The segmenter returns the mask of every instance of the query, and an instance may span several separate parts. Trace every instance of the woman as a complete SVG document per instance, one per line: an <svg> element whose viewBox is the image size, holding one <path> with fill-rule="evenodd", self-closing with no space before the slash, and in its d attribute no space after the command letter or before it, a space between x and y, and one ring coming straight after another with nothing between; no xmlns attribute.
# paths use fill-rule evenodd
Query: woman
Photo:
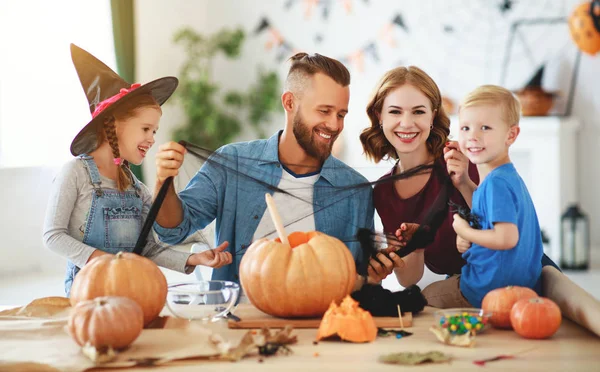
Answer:
<svg viewBox="0 0 600 372"><path fill-rule="evenodd" d="M411 66L392 69L381 78L367 107L367 113L372 125L361 133L360 139L367 156L376 162L390 158L397 160L394 166L384 177L400 173L420 165L433 164L433 171L393 182L377 184L374 190L374 205L383 223L384 233L396 235L401 241L403 232L412 230L423 220L424 214L428 212L442 188L445 176L439 170L449 173L453 186L449 200L459 207L470 207L473 192L479 180L476 168L458 149L457 143L448 142L450 120L443 109L440 91L435 82L421 69ZM435 274L450 275L460 274L464 261L456 246L456 234L452 227L454 208L450 208L437 232L433 242L423 249L419 249L402 258L392 253L387 257L381 253L370 262L369 278L381 281L393 271L401 285L406 287L421 281L425 266ZM556 265L544 255L542 265ZM428 292L426 287L422 292L427 297Z"/></svg>

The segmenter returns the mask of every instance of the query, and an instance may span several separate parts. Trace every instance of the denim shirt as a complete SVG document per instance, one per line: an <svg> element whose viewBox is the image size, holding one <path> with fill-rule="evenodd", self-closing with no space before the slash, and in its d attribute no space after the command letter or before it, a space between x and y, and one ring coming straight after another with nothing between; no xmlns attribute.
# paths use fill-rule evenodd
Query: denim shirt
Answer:
<svg viewBox="0 0 600 372"><path fill-rule="evenodd" d="M228 240L228 250L232 254L233 260L232 264L213 270L212 280L239 281L239 265L244 252L252 242L253 236L266 209L265 193L273 194L282 176L282 169L278 157L279 131L267 140L258 140L225 145L212 154L199 171L179 194L183 209L183 220L178 227L165 228L155 223L154 228L159 238L167 244L177 244L196 231L204 228L216 218L215 239L216 246ZM313 205L316 230L340 239L347 245L357 264L358 272L366 274L366 266L362 259L362 251L355 237L359 228L374 229L372 189L366 178L333 156L329 156L324 163L318 181L314 184ZM285 206L277 206L280 214L285 213Z"/></svg>

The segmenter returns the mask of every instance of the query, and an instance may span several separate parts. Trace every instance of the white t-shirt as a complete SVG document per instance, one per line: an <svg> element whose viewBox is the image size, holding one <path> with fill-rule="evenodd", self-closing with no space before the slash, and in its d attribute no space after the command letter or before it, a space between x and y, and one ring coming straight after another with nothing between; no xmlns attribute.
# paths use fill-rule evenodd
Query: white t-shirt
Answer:
<svg viewBox="0 0 600 372"><path fill-rule="evenodd" d="M319 173L314 173L307 175L296 176L291 173L284 167L282 167L282 176L278 188L283 189L296 197L279 192L275 192L273 195L274 202L281 219L287 235L295 231L315 231L315 225L313 211L313 197L314 185L320 175ZM267 207L254 234L253 241L257 240L264 237L274 240L278 235Z"/></svg>

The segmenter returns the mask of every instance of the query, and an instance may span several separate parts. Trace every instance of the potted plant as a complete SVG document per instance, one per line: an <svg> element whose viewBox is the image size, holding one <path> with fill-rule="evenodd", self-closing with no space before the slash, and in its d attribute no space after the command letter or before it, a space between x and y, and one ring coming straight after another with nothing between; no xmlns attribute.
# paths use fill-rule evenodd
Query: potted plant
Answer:
<svg viewBox="0 0 600 372"><path fill-rule="evenodd" d="M174 131L174 141L184 140L200 145L205 148L215 149L234 140L241 131L243 123L249 123L257 133L257 137L265 137L261 127L268 123L271 115L279 107L280 85L279 78L275 71L265 71L259 68L257 81L245 91L237 91L220 92L219 84L211 77L212 65L216 56L221 53L228 59L238 59L245 36L244 30L238 28L234 30L224 29L208 36L197 33L187 26L176 33L175 42L182 45L185 49L187 57L182 67L180 75L180 85L174 98L183 106L187 122Z"/></svg>

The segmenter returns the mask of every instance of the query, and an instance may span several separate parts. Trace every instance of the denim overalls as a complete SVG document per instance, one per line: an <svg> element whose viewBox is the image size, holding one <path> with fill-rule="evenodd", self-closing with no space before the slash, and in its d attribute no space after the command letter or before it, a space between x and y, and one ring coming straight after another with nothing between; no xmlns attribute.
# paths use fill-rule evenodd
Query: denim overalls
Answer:
<svg viewBox="0 0 600 372"><path fill-rule="evenodd" d="M100 175L96 164L91 156L84 154L79 157L84 163L94 190L91 205L86 222L83 243L108 253L115 254L121 251L132 252L142 228L142 211L143 203L141 198L139 181L134 177L134 191L121 192L113 189L102 189ZM68 261L65 282L65 293L68 298L75 275L81 270L70 261Z"/></svg>

